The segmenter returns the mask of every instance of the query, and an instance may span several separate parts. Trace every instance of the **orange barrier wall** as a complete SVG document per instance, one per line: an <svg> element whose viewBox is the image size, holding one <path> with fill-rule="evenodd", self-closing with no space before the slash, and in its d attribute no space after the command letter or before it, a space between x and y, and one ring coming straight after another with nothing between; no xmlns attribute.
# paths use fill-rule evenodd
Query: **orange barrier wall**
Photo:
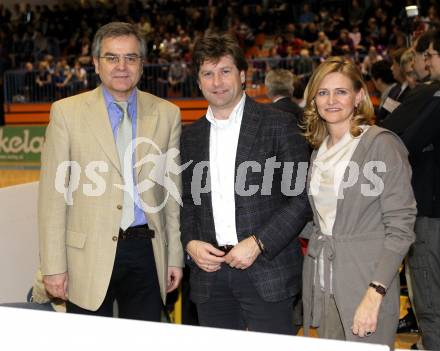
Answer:
<svg viewBox="0 0 440 351"><path fill-rule="evenodd" d="M5 104L5 120L6 124L47 124L49 121L49 115L51 104L49 103L14 103L12 104ZM198 119L205 114L208 105L206 100L202 99L196 100L168 100L177 105L181 110L183 123L190 123ZM257 101L264 102L269 102L268 99L261 98Z"/></svg>
<svg viewBox="0 0 440 351"><path fill-rule="evenodd" d="M49 121L49 115L51 104L49 103L18 103L14 104L9 104L5 105L5 124L47 124ZM207 102L204 100L175 100L177 101L171 101L180 107L182 112L182 123L188 123L193 121L204 115L207 107Z"/></svg>

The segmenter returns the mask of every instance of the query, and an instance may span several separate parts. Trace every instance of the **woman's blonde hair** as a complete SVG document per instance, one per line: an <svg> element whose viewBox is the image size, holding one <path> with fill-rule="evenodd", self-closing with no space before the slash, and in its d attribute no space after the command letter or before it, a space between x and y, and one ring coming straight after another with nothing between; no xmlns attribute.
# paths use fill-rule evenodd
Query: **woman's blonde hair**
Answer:
<svg viewBox="0 0 440 351"><path fill-rule="evenodd" d="M415 54L414 50L410 48L403 52L400 59L400 68L404 76L408 76L410 71L414 71ZM409 68L410 70L406 69Z"/></svg>
<svg viewBox="0 0 440 351"><path fill-rule="evenodd" d="M315 104L315 97L322 80L329 74L337 72L341 73L347 77L352 81L354 90L357 94L362 88L364 91L363 98L355 108L353 117L351 121L351 126L350 131L353 136L359 136L362 132L360 125L373 125L375 121L374 109L368 93L367 87L363 79L360 71L351 60L341 57L330 57L319 65L312 75L306 88L304 94L306 105L304 111L304 117L301 126L303 130L303 134L314 149L318 148L328 134L325 121L320 117Z"/></svg>

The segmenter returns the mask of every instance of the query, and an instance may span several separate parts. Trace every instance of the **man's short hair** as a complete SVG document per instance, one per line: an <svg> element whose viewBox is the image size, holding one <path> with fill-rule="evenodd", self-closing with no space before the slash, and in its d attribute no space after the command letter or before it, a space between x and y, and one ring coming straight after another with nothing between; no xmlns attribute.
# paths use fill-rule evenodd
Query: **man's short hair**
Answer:
<svg viewBox="0 0 440 351"><path fill-rule="evenodd" d="M427 32L427 35L429 35L429 43L432 43L433 47L433 49L440 53L440 30L438 29L434 30L432 30ZM428 45L429 47L429 44Z"/></svg>
<svg viewBox="0 0 440 351"><path fill-rule="evenodd" d="M107 38L115 38L123 36L135 36L138 41L140 45L140 55L145 58L146 54L146 45L145 41L139 33L135 26L129 23L123 22L111 22L99 28L94 37L92 45L92 57L99 57L101 48L102 41Z"/></svg>
<svg viewBox="0 0 440 351"><path fill-rule="evenodd" d="M192 59L196 75L198 75L201 65L206 61L210 61L216 64L223 56L231 56L238 71L247 71L248 65L243 51L234 37L229 34L211 33L213 34L208 34L196 42L193 50Z"/></svg>
<svg viewBox="0 0 440 351"><path fill-rule="evenodd" d="M276 69L268 72L265 79L265 85L267 89L267 95L271 98L278 96L286 96L290 97L293 95L294 87L294 77L293 73L288 70L284 69Z"/></svg>
<svg viewBox="0 0 440 351"><path fill-rule="evenodd" d="M372 78L376 80L381 79L384 83L389 85L395 82L391 69L391 65L390 62L383 60L374 63L371 68L371 74Z"/></svg>
<svg viewBox="0 0 440 351"><path fill-rule="evenodd" d="M431 40L432 31L428 31L428 32L423 33L417 40L415 48L414 48L417 53L421 54L425 52L428 48Z"/></svg>

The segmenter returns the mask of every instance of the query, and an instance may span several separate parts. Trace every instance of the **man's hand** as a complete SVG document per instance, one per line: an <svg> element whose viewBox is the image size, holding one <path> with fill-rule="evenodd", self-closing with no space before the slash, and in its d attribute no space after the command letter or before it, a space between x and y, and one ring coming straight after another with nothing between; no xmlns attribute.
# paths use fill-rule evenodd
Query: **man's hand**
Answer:
<svg viewBox="0 0 440 351"><path fill-rule="evenodd" d="M170 266L168 267L167 280L167 293L168 293L176 289L180 283L181 280L183 276L183 271L181 267L176 267Z"/></svg>
<svg viewBox="0 0 440 351"><path fill-rule="evenodd" d="M370 335L376 331L379 311L383 296L378 293L372 288L368 288L368 289L361 302L357 308L354 317L352 329L353 334L357 335L360 337L362 337Z"/></svg>
<svg viewBox="0 0 440 351"><path fill-rule="evenodd" d="M214 272L220 269L221 263L225 262L224 252L215 248L214 246L208 243L202 241L196 240L192 240L186 245L186 250L198 267L203 270L207 272Z"/></svg>
<svg viewBox="0 0 440 351"><path fill-rule="evenodd" d="M225 257L225 261L230 267L240 269L245 269L251 266L254 262L261 252L254 238L250 237L241 241L236 245L232 249Z"/></svg>
<svg viewBox="0 0 440 351"><path fill-rule="evenodd" d="M60 274L48 275L43 276L43 282L45 287L47 291L51 296L55 298L59 298L66 301L68 297L67 293L68 285L68 274L69 273L65 272Z"/></svg>

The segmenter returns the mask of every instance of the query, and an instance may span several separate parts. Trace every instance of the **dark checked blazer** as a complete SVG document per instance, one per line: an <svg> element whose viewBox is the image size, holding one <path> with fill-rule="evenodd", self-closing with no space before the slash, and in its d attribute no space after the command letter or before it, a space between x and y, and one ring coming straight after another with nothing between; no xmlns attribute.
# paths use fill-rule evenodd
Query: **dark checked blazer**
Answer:
<svg viewBox="0 0 440 351"><path fill-rule="evenodd" d="M298 162L309 162L308 148L295 123L291 116L254 101L250 98L246 97L236 156L236 174L238 165L246 161L258 161L262 167L261 172L254 172L249 168L245 177L246 190L251 185L259 185L259 191L251 196L241 196L235 193L236 219L236 227L239 242L253 233L263 242L265 251L247 271L260 296L267 301L279 301L294 295L299 291L301 282L302 259L297 235L304 226L310 214L305 188L298 196L285 196L281 191L281 180L284 167L274 169L271 195L261 194L265 161L274 156L278 162L294 162L291 189L295 189L297 166ZM201 193L199 205L191 195L191 184L194 179L193 187L205 187L210 175L206 167L201 178L193 177L193 171L202 162L209 163L210 122L204 117L184 129L181 140L181 150L182 164L192 160L192 164L182 173L183 185L183 208L181 212L181 238L184 249L190 240L199 240L216 245L216 240L211 198L211 192ZM208 273L198 268L189 258L188 263L191 268L190 273L191 299L198 304L209 298L212 285L217 273ZM304 188L304 178L299 182Z"/></svg>

